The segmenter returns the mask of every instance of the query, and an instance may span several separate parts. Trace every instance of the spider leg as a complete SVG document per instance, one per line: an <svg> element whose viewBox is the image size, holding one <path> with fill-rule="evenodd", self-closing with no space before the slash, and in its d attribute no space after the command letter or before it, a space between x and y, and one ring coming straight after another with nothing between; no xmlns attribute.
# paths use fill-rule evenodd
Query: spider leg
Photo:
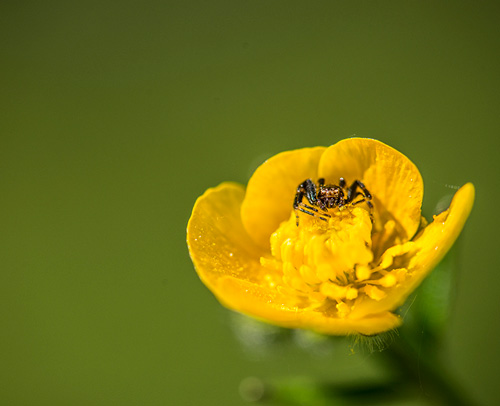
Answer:
<svg viewBox="0 0 500 406"><path fill-rule="evenodd" d="M308 209L313 211L317 213L318 213L318 209L315 208L311 206L307 205L303 203L300 203L299 206L300 207Z"/></svg>
<svg viewBox="0 0 500 406"><path fill-rule="evenodd" d="M360 193L368 200L371 200L372 196L368 190L362 182L358 180L355 180L348 189L347 192L347 197L346 201L349 203ZM362 194L361 192L356 193L358 186L360 190L361 188Z"/></svg>
<svg viewBox="0 0 500 406"><path fill-rule="evenodd" d="M363 196L360 200L353 202L350 203L352 206L365 202L368 204L369 202L371 205L371 202L370 202L364 197Z"/></svg>
<svg viewBox="0 0 500 406"><path fill-rule="evenodd" d="M363 197L359 200L351 203L352 206L354 206L360 203L361 203L365 202L369 208L370 217L373 223L373 205L372 203L363 193L359 192L355 195L354 199L355 198L358 196L362 196Z"/></svg>
<svg viewBox="0 0 500 406"><path fill-rule="evenodd" d="M296 212L296 223L298 227L299 221L298 212L296 211L300 211L313 216L317 216L309 210L318 211L314 207L306 205L302 202L305 196L310 204L311 205L316 205L317 201L316 186L314 182L310 179L307 179L298 186L294 201L293 206Z"/></svg>
<svg viewBox="0 0 500 406"><path fill-rule="evenodd" d="M301 207L311 210L313 210L316 214L317 212L317 216L320 216L331 217L330 214L329 215L326 209L319 208L325 213L320 213L319 210L313 207L307 205L303 203L301 203L300 206Z"/></svg>
<svg viewBox="0 0 500 406"><path fill-rule="evenodd" d="M346 184L345 180L342 176L339 180L339 186L343 189L345 188Z"/></svg>
<svg viewBox="0 0 500 406"><path fill-rule="evenodd" d="M310 179L308 179L304 182L305 186L305 195L310 204L316 204L317 200L317 196L316 187L315 183Z"/></svg>
<svg viewBox="0 0 500 406"><path fill-rule="evenodd" d="M300 208L297 208L297 210L310 215L314 217L315 215L316 217L316 214L307 210L302 207L298 207Z"/></svg>
<svg viewBox="0 0 500 406"><path fill-rule="evenodd" d="M318 219L328 222L328 220L331 216L327 214L319 213L313 213L308 211L301 208L298 209L298 210L308 214Z"/></svg>
<svg viewBox="0 0 500 406"><path fill-rule="evenodd" d="M360 200L353 202L351 202L351 205L355 205L364 202L372 209L373 207L373 205L370 200L367 196L360 192L357 192L355 196L354 196L352 200L353 200L359 196L363 196L362 197Z"/></svg>
<svg viewBox="0 0 500 406"><path fill-rule="evenodd" d="M304 190L302 187L302 183L297 189L296 195L295 196L293 205L294 209L297 209L300 203L301 203L304 196Z"/></svg>
<svg viewBox="0 0 500 406"><path fill-rule="evenodd" d="M316 218L318 218L324 221L328 221L327 218L331 217L330 215L321 213L318 213L317 210L315 212L311 212L303 208L304 207L299 207L297 210L310 215ZM306 207L308 207L307 205Z"/></svg>
<svg viewBox="0 0 500 406"><path fill-rule="evenodd" d="M322 207L318 206L324 213L319 213L319 211L317 208L304 204L305 203L300 203L299 206L302 207L312 210L317 213L318 213L318 216L322 216L331 217L328 213L327 209Z"/></svg>
<svg viewBox="0 0 500 406"><path fill-rule="evenodd" d="M356 179L349 188L347 198L347 202L352 204L353 206L358 204L364 202L366 203L369 209L370 217L373 223L373 205L371 201L371 194L362 182ZM354 199L359 196L363 196L359 201L353 202ZM358 187L362 192L356 191Z"/></svg>
<svg viewBox="0 0 500 406"><path fill-rule="evenodd" d="M311 179L307 179L298 186L293 205L296 210L300 204L305 196L310 204L314 205L317 201L316 192L316 186Z"/></svg>
<svg viewBox="0 0 500 406"><path fill-rule="evenodd" d="M303 203L299 203L299 205L295 208L296 212L296 224L298 227L299 223L299 217L297 211L300 211L327 222L328 221L327 217L328 218L332 217L327 213L321 213L315 208L310 206Z"/></svg>

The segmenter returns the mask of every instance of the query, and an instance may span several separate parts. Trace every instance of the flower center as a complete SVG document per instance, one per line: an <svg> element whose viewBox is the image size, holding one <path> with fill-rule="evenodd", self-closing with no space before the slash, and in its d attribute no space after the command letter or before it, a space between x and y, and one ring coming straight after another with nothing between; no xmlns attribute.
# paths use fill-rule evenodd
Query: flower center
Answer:
<svg viewBox="0 0 500 406"><path fill-rule="evenodd" d="M270 238L272 258L261 258L261 264L265 267L282 270L283 287L298 296L308 298L310 302L315 303L319 306L326 303L335 304L339 317L344 317L349 314L356 300L364 296L377 300L383 299L386 295L386 290L405 279L406 269L396 269L394 257L406 254L412 247L406 244L395 246L396 251L390 249L374 262L374 253L372 249L372 223L369 212L363 208L350 206L342 209L336 208L328 210L329 217L326 222L314 216L302 215L297 227L294 212L288 221L283 222Z"/></svg>

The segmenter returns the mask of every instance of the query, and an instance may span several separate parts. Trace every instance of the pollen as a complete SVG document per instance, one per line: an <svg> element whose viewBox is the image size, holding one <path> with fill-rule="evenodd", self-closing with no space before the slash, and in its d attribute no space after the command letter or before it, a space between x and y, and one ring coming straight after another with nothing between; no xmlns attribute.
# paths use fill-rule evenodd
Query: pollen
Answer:
<svg viewBox="0 0 500 406"><path fill-rule="evenodd" d="M327 222L314 216L303 215L297 227L295 214L291 213L290 219L282 223L270 238L272 258L261 258L261 264L269 269L281 271L283 283L288 292L293 292L299 298L305 298L319 306L325 306L342 318L348 317L358 301L367 298L379 301L386 297L388 291L404 281L407 276L405 268L396 266L400 258L412 250L412 245L408 243L392 247L376 259L372 245L373 222L369 211L360 207L349 207L342 210L338 208L330 209Z"/></svg>

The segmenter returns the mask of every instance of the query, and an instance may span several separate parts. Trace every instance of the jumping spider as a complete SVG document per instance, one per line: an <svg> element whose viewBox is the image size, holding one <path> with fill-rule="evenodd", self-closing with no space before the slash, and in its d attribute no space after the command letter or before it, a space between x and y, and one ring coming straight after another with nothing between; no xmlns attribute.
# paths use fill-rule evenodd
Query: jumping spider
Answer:
<svg viewBox="0 0 500 406"><path fill-rule="evenodd" d="M299 225L298 211L311 215L325 221L332 215L328 214L328 209L338 207L340 209L349 204L353 206L365 201L370 210L370 217L373 207L371 200L372 196L361 181L355 180L347 189L345 179L340 177L339 185L329 184L325 185L325 178L319 178L317 185L310 179L307 179L298 186L293 205L296 215L296 225ZM304 197L306 197L309 205L302 202ZM358 196L361 196L360 200L354 201Z"/></svg>

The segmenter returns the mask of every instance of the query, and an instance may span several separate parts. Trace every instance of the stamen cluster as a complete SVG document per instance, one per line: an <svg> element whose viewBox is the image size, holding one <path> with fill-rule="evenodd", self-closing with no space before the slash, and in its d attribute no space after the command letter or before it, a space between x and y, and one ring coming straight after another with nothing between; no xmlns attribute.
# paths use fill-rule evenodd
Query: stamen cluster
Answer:
<svg viewBox="0 0 500 406"><path fill-rule="evenodd" d="M343 210L333 209L329 211L330 217L326 223L311 216L303 215L298 227L293 214L288 221L282 223L270 238L272 257L261 257L261 264L274 270L278 269L282 271L283 282L296 296L306 296L318 306L334 304L339 317L345 317L350 313L358 300L363 300L363 296L379 301L386 296L387 290L405 280L407 271L403 266L395 267L394 257L401 257L412 249L411 244L396 245L377 258L372 247L372 221L368 211L360 207L351 207Z"/></svg>

